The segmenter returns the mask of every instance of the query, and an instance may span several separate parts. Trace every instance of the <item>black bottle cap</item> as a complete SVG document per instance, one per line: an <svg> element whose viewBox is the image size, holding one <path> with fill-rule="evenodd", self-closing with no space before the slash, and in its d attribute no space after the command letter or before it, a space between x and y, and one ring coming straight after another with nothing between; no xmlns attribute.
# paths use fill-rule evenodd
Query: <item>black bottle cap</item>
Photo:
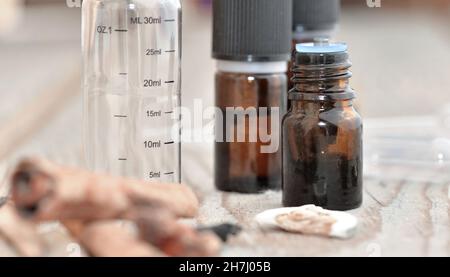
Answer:
<svg viewBox="0 0 450 277"><path fill-rule="evenodd" d="M337 23L339 19L340 13L340 0L294 0L293 9L293 31L306 31L329 30L334 28Z"/></svg>
<svg viewBox="0 0 450 277"><path fill-rule="evenodd" d="M221 60L244 61L289 61L291 52L292 24L292 0L213 0L213 57Z"/></svg>

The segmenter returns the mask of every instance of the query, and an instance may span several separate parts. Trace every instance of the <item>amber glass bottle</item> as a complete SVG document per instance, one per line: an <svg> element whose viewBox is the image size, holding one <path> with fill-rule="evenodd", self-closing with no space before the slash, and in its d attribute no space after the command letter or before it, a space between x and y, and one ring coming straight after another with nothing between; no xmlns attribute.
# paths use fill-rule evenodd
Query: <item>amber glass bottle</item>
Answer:
<svg viewBox="0 0 450 277"><path fill-rule="evenodd" d="M238 121L233 121L231 127L224 116L222 123L224 136L221 142L216 142L215 154L216 187L221 190L248 193L254 193L269 189L279 189L281 182L281 151L279 137L279 123L272 124L272 120L280 121L279 111L275 112L276 117L271 117L271 108L280 108L283 96L286 96L287 87L286 64L284 72L274 73L238 73L219 71L216 75L216 104L225 115L228 107L256 108L257 113L249 114L241 127ZM226 142L226 135L232 130L238 130L238 128L244 128L246 135L245 141L237 141L235 133L233 142ZM271 143L275 147L274 151L262 152L262 145L269 147ZM249 124L257 121L258 127L254 135ZM270 133L271 138L270 142L263 142L260 137ZM262 114L258 112L262 108L267 108L267 113ZM257 138L256 142L249 139L252 135ZM272 131L272 126L277 127Z"/></svg>
<svg viewBox="0 0 450 277"><path fill-rule="evenodd" d="M343 44L330 44L324 42L297 45L295 54L294 79L295 86L289 93L288 97L291 107L283 121L283 132L282 136L283 152L283 205L288 206L299 206L307 204L314 204L331 210L347 210L359 207L362 202L362 177L363 173L362 154L362 119L351 104L356 95L349 86L350 70L351 64L348 59L347 46Z"/></svg>
<svg viewBox="0 0 450 277"><path fill-rule="evenodd" d="M269 189L281 189L281 163L280 130L282 116L286 113L287 97L287 64L291 52L292 0L277 1L269 0L214 0L213 5L214 28L213 39L213 56L217 61L215 96L216 105L222 112L222 116L216 118L216 127L220 128L215 145L215 185L219 190L246 193L257 193ZM243 131L243 136L239 136L239 130Z"/></svg>

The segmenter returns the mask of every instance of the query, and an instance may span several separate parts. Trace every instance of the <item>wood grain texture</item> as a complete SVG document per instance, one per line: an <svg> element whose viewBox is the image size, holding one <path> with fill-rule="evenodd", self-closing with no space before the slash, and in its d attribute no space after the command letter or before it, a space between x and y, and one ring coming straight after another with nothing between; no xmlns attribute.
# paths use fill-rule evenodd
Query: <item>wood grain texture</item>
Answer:
<svg viewBox="0 0 450 277"><path fill-rule="evenodd" d="M358 256L364 257L373 256L450 256L449 242L450 238L449 227L449 215L448 184L428 184L408 182L399 182L388 183L365 179L364 205L359 209L350 212L360 220L358 231L355 237L349 240L341 240L290 234L280 231L261 231L256 225L253 219L256 214L268 209L280 207L281 193L277 192L270 192L260 195L242 195L210 191L203 198L202 212L198 220L202 224L210 224L225 221L237 222L243 226L245 231L240 235L232 240L225 250L223 255L230 256Z"/></svg>

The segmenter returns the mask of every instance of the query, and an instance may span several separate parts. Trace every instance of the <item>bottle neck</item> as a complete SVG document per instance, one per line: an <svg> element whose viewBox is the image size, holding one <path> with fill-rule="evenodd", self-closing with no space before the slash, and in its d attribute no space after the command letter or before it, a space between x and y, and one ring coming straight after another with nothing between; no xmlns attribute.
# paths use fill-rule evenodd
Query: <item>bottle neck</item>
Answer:
<svg viewBox="0 0 450 277"><path fill-rule="evenodd" d="M322 79L320 78L316 80L307 80L294 77L294 92L313 93L335 93L344 92L350 90L349 83L349 77L328 79L324 78Z"/></svg>
<svg viewBox="0 0 450 277"><path fill-rule="evenodd" d="M355 96L353 91L349 85L349 80L352 75L349 69L351 66L346 54L336 55L326 55L322 56L315 54L313 55L306 55L298 57L296 65L292 68L293 74L292 80L294 85L293 89L289 92L288 97L290 101L293 105L304 109L306 104L315 108L313 110L348 106L352 104L352 100Z"/></svg>

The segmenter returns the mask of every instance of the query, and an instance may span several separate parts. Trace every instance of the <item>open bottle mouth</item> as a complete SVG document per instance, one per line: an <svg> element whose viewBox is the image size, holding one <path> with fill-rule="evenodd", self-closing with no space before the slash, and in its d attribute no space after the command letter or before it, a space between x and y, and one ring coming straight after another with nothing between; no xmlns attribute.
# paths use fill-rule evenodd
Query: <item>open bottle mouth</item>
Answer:
<svg viewBox="0 0 450 277"><path fill-rule="evenodd" d="M349 59L346 43L330 43L328 39L324 38L318 38L312 43L305 43L297 44L295 48L294 58L294 65L292 69L293 75L292 81L295 86L290 92L288 96L290 100L331 101L350 100L356 97L354 92L345 85L344 87L341 82L348 85L348 79L353 76L349 69L352 65Z"/></svg>
<svg viewBox="0 0 450 277"><path fill-rule="evenodd" d="M312 43L301 43L296 45L293 57L294 66L293 71L298 72L309 70L313 71L321 69L326 70L348 69L352 65L349 61L348 48L345 43L330 43L328 38L316 38Z"/></svg>

